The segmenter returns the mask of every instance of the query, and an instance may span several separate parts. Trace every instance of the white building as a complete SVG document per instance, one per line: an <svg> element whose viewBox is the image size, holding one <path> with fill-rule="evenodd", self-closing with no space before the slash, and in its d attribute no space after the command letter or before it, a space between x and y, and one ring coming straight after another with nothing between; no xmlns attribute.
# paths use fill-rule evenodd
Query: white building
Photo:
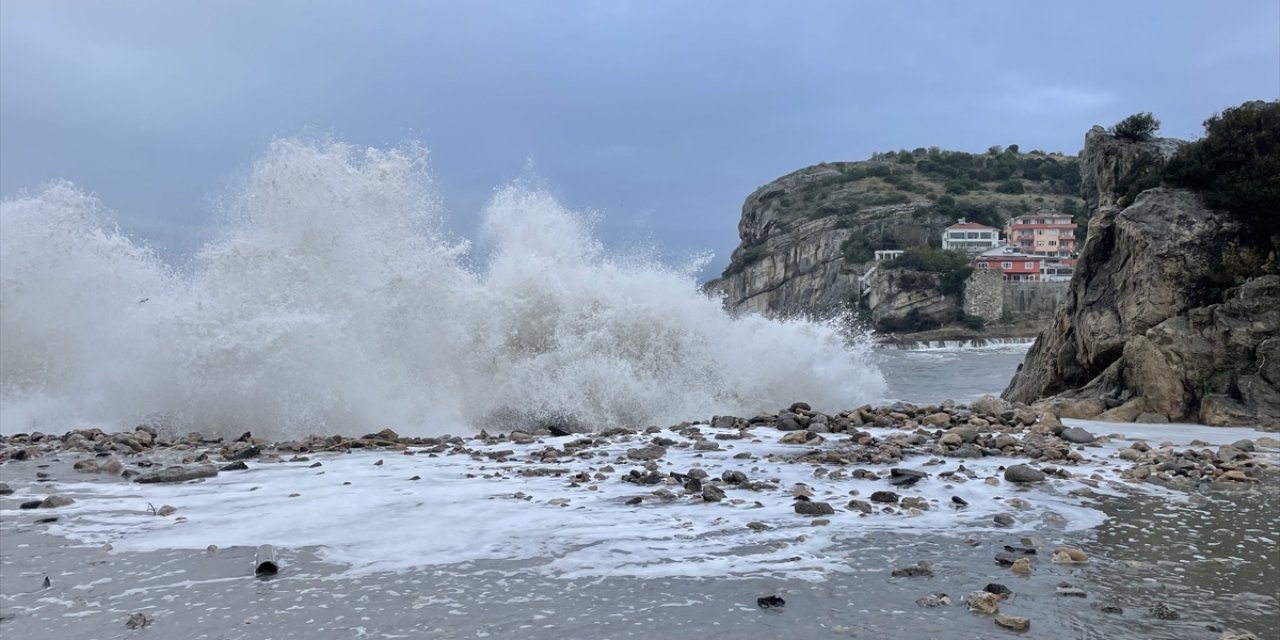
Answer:
<svg viewBox="0 0 1280 640"><path fill-rule="evenodd" d="M981 224L967 222L963 217L956 223L943 230L942 245L943 250L963 250L971 254L978 254L997 247L1003 244L999 229Z"/></svg>

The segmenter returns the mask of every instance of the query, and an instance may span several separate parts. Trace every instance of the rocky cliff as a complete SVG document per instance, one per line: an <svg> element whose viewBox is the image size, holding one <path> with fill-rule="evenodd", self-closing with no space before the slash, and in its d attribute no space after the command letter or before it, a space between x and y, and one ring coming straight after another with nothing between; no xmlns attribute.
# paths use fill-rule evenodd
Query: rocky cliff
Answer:
<svg viewBox="0 0 1280 640"><path fill-rule="evenodd" d="M1280 279L1276 273L1274 240L1260 242L1255 232L1232 214L1207 208L1196 192L1158 187L1143 190L1178 145L1168 141L1138 143L1120 141L1096 126L1087 136L1082 158L1084 198L1097 207L1070 289L1051 326L1042 331L1004 394L1005 399L1029 403L1044 400L1058 405L1064 416L1126 420L1187 420L1213 424L1263 424L1280 422Z"/></svg>
<svg viewBox="0 0 1280 640"><path fill-rule="evenodd" d="M745 200L738 229L741 241L722 277L707 283L706 290L724 296L728 308L777 316L825 316L844 309L870 286L868 314L875 322L901 320L912 312L928 324L953 320L961 310L958 296L940 296L935 286L932 297L920 289L899 287L903 279L919 281L921 274L892 277L884 273L864 278L874 265L874 250L936 246L943 228L961 216L998 225L1009 215L1047 206L1071 209L1079 175L1077 159L1059 154L1018 153L1015 148L981 155L926 149L879 154L868 161L825 163L796 171L760 187Z"/></svg>

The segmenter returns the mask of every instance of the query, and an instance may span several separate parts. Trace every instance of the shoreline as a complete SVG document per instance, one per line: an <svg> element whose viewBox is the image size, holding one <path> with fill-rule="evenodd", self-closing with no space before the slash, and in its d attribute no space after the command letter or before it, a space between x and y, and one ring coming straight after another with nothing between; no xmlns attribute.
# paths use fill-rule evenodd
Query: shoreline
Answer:
<svg viewBox="0 0 1280 640"><path fill-rule="evenodd" d="M992 341L1003 342L1020 342L1025 340L1029 344L1036 339L1042 327L1035 325L1010 324L1008 325L991 325L981 330L974 330L959 326L944 327L939 329L917 332L876 334L874 341L878 347L892 346L899 348L906 348L914 345L943 343L948 342L969 343L965 346L982 346Z"/></svg>

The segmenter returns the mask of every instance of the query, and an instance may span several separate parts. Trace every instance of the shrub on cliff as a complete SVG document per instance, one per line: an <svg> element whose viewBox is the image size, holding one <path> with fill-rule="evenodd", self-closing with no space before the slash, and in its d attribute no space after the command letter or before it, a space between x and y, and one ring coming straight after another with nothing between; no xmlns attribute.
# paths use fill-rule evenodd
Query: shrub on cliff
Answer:
<svg viewBox="0 0 1280 640"><path fill-rule="evenodd" d="M1156 132L1160 126L1160 122L1149 112L1141 112L1129 116L1112 127L1111 132L1115 137L1138 142L1145 142L1153 139Z"/></svg>
<svg viewBox="0 0 1280 640"><path fill-rule="evenodd" d="M1229 108L1205 121L1205 137L1183 147L1171 159L1165 170L1165 179L1170 184L1199 190L1209 207L1229 211L1267 237L1280 232L1280 101L1256 101Z"/></svg>

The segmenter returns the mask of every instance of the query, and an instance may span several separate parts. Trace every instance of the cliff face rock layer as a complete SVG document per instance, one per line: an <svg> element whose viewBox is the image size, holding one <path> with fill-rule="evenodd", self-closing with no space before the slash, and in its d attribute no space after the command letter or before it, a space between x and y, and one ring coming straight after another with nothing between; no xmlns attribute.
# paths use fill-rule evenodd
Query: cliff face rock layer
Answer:
<svg viewBox="0 0 1280 640"><path fill-rule="evenodd" d="M1280 279L1255 237L1231 215L1206 208L1198 195L1188 190L1157 188L1143 191L1123 210L1111 205L1126 200L1135 180L1169 157L1156 143L1126 143L1095 130L1086 137L1083 186L1097 191L1086 195L1086 201L1100 203L1066 298L1051 326L1041 332L1004 394L1005 399L1029 403L1049 398L1083 418L1111 406L1104 417L1131 420L1141 413L1210 424L1274 424L1280 421Z"/></svg>

